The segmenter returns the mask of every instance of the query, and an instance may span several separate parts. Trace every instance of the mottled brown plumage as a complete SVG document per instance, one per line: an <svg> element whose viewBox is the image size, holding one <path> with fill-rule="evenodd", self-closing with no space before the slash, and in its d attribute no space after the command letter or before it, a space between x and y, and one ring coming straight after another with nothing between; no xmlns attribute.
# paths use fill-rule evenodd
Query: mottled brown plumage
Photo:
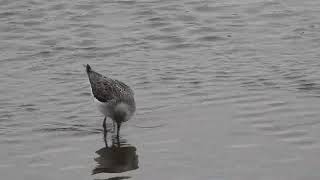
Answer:
<svg viewBox="0 0 320 180"><path fill-rule="evenodd" d="M133 115L136 109L134 98L134 92L129 86L122 82L114 79L109 78L98 73L92 70L88 63L86 66L86 70L89 80L93 96L98 105L99 110L105 115L105 119L109 117L115 122L116 122L118 126L118 130L117 134L119 137L119 132L121 123L129 120ZM105 126L105 120L104 121L104 128Z"/></svg>

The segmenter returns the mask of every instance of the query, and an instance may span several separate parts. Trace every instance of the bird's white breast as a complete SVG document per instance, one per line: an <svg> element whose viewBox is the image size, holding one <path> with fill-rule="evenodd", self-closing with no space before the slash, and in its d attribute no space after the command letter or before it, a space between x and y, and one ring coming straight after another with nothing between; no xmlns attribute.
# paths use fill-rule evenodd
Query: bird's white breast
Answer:
<svg viewBox="0 0 320 180"><path fill-rule="evenodd" d="M94 102L100 112L106 116L109 116L110 115L110 111L109 113L107 103L101 102L94 97L93 96Z"/></svg>
<svg viewBox="0 0 320 180"><path fill-rule="evenodd" d="M94 101L94 103L97 107L98 109L104 116L109 117L110 117L110 112L108 106L108 104L104 102L100 102L99 100L94 97L91 86L90 85L90 90L92 91L90 91Z"/></svg>

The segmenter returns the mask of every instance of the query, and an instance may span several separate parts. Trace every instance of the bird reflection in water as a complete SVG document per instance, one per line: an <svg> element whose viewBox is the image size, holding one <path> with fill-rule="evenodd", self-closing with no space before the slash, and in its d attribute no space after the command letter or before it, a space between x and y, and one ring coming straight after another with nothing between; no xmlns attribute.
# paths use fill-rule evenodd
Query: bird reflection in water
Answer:
<svg viewBox="0 0 320 180"><path fill-rule="evenodd" d="M94 179L97 180L122 180L131 178L128 176L120 176L118 177L114 177L106 179Z"/></svg>
<svg viewBox="0 0 320 180"><path fill-rule="evenodd" d="M99 156L94 159L97 163L97 166L93 169L92 174L105 173L120 173L132 170L138 169L138 156L136 152L137 148L131 145L122 143L120 145L119 139L115 141L114 140L111 147L106 146L102 148L95 152L99 155ZM115 142L117 142L117 145L115 145Z"/></svg>

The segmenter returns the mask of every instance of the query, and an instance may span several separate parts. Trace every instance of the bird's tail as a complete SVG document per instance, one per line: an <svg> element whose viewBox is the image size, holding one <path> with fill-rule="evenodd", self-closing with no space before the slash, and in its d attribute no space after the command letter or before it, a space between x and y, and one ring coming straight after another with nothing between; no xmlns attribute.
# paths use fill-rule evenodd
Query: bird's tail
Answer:
<svg viewBox="0 0 320 180"><path fill-rule="evenodd" d="M89 64L85 65L83 65L86 69L87 74L89 74L92 70Z"/></svg>

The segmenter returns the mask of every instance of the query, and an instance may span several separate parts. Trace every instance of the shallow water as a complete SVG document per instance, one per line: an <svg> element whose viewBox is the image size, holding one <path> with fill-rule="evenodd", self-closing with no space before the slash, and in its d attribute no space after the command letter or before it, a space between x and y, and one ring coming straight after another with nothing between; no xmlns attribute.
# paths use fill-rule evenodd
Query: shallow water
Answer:
<svg viewBox="0 0 320 180"><path fill-rule="evenodd" d="M317 171L320 162L318 158L320 130L319 110L320 96L320 20L320 1L277 0L207 1L184 0L180 1L110 1L104 0L82 1L2 0L0 4L0 72L0 175L6 179L38 180L43 179L171 179L221 179L266 180L272 179L291 180L318 180L320 175ZM127 83L135 90L137 105L136 116L122 127L121 138L126 144L121 151L105 150L102 133L102 117L93 105L89 90L89 84L82 65L88 63L97 71Z"/></svg>

